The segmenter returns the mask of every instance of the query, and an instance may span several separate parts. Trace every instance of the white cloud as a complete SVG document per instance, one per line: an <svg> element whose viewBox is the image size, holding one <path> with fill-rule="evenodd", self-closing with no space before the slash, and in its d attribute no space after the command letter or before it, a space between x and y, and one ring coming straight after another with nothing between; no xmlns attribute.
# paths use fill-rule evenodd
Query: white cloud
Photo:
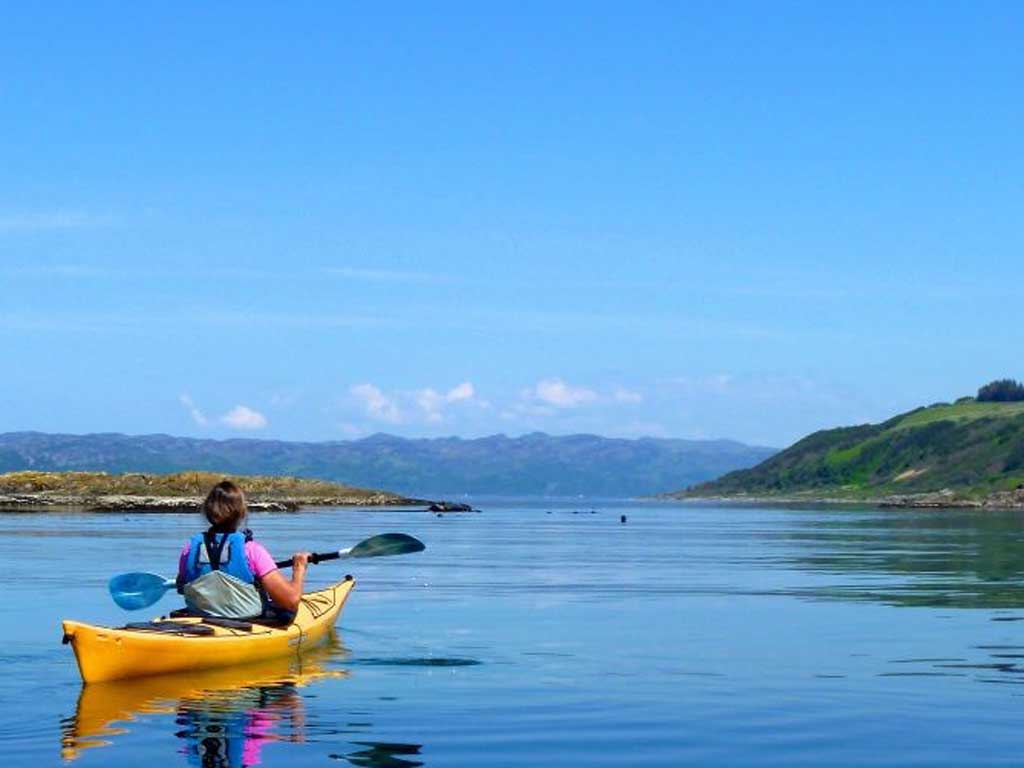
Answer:
<svg viewBox="0 0 1024 768"><path fill-rule="evenodd" d="M266 417L259 412L247 406L239 404L218 419L219 423L238 430L256 430L265 428L268 424ZM179 401L186 410L194 423L201 427L206 427L210 425L210 420L186 392L179 396Z"/></svg>
<svg viewBox="0 0 1024 768"><path fill-rule="evenodd" d="M444 399L451 403L474 399L475 395L475 388L471 382L466 381L449 390Z"/></svg>
<svg viewBox="0 0 1024 768"><path fill-rule="evenodd" d="M452 404L463 404L475 402L482 407L489 407L489 404L475 399L476 395L475 388L471 382L467 381L454 387L443 394L432 388L426 388L415 391L412 395L414 402L427 420L432 423L443 421L445 406Z"/></svg>
<svg viewBox="0 0 1024 768"><path fill-rule="evenodd" d="M431 388L426 388L414 392L414 398L416 403L428 421L435 423L443 420L442 410L445 402L445 398L435 390Z"/></svg>
<svg viewBox="0 0 1024 768"><path fill-rule="evenodd" d="M244 405L240 404L231 409L228 413L221 417L220 421L231 428L241 430L256 430L265 428L268 423L264 415Z"/></svg>
<svg viewBox="0 0 1024 768"><path fill-rule="evenodd" d="M391 423L401 423L403 419L401 410L396 402L385 394L376 386L370 383L364 383L350 387L350 394L361 402L369 416L374 419Z"/></svg>
<svg viewBox="0 0 1024 768"><path fill-rule="evenodd" d="M598 394L592 390L582 387L574 387L557 378L541 380L535 387L525 390L523 394L526 399L533 400L561 409L572 408L596 402L599 398Z"/></svg>
<svg viewBox="0 0 1024 768"><path fill-rule="evenodd" d="M189 395L184 393L179 396L179 401L185 408L194 422L200 426L205 426L209 423L207 418L199 408L195 404Z"/></svg>

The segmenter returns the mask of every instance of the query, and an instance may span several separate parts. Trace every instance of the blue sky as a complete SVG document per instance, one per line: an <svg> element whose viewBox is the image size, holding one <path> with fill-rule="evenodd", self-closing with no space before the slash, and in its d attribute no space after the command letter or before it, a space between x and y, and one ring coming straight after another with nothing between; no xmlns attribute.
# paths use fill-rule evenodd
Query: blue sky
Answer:
<svg viewBox="0 0 1024 768"><path fill-rule="evenodd" d="M1021 339L1023 152L1024 7L1010 3L715 3L376 4L373 11L342 3L216 5L78 4L7 8L0 36L0 338L6 364L0 383L0 430L164 432L181 435L343 439L379 431L417 435L586 431L625 436L727 437L779 446L821 427L881 419L909 407L968 394L994 376L1024 376Z"/></svg>

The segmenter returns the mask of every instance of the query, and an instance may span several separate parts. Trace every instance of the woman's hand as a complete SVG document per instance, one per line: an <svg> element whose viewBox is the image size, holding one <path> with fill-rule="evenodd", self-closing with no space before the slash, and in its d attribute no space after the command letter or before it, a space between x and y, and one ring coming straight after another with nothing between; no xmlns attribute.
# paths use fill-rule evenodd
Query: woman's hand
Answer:
<svg viewBox="0 0 1024 768"><path fill-rule="evenodd" d="M311 553L307 552L298 552L293 555L293 571L298 570L305 570L308 564Z"/></svg>

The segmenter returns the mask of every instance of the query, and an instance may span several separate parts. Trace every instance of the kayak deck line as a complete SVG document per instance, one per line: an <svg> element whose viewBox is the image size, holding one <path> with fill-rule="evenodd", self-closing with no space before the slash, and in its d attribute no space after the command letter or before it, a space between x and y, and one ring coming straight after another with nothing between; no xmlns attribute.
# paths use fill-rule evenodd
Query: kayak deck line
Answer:
<svg viewBox="0 0 1024 768"><path fill-rule="evenodd" d="M301 599L294 619L289 623L211 619L207 617L180 615L163 616L151 622L137 622L118 628L98 626L67 620L63 622L64 642L71 644L83 681L88 683L160 674L218 668L300 653L322 642L336 621L355 582L350 575L343 580L323 589L304 594Z"/></svg>

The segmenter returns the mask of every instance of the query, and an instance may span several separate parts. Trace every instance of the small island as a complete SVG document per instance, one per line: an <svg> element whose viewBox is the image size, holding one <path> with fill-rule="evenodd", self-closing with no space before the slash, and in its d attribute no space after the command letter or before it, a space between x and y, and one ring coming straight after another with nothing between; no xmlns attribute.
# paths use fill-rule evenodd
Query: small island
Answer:
<svg viewBox="0 0 1024 768"><path fill-rule="evenodd" d="M170 474L135 473L111 474L100 472L53 472L20 471L0 474L0 510L82 509L98 512L121 511L172 512L191 511L198 508L209 489L221 479L231 479L244 489L250 509L261 511L292 511L308 506L421 506L431 502L378 490L361 488L315 479L278 476L233 476L209 472L181 472Z"/></svg>
<svg viewBox="0 0 1024 768"><path fill-rule="evenodd" d="M824 430L813 433L753 468L731 472L714 481L694 485L660 498L760 503L864 503L895 507L1024 508L1024 385L1012 379L1002 379L983 386L974 397L963 397L952 403L939 403L896 416L884 422Z"/></svg>

